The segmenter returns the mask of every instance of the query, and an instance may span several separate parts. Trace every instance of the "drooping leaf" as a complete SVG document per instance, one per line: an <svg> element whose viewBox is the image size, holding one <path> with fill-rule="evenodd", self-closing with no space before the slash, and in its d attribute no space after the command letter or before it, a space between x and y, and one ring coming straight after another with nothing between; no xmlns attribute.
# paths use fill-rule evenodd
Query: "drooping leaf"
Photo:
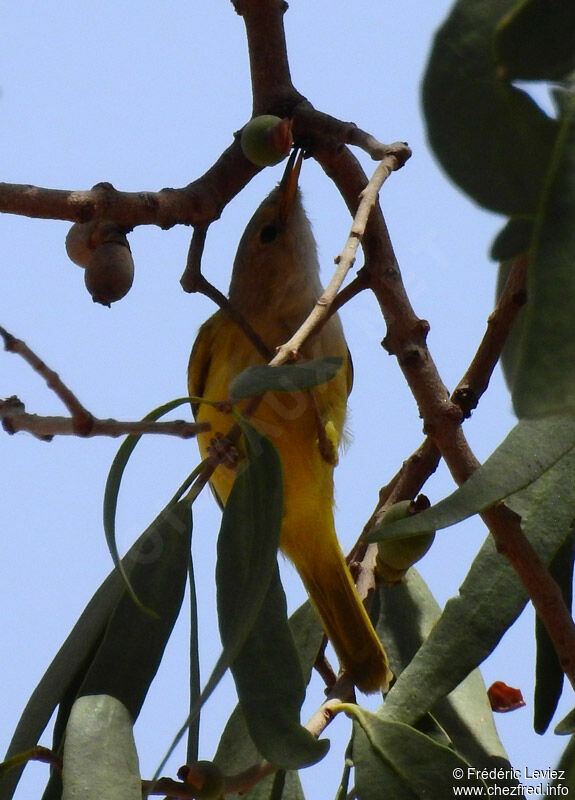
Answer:
<svg viewBox="0 0 575 800"><path fill-rule="evenodd" d="M299 714L305 695L305 682L287 620L286 605L277 567L277 552L283 510L281 465L275 448L251 426L243 423L249 467L237 477L225 510L218 545L218 561L216 575L219 624L224 651L233 654L230 663L240 702L251 737L261 754L271 762L286 769L298 768L319 760L326 752L327 742L320 743L300 725ZM248 597L252 602L264 586L265 590L254 619L246 608Z"/></svg>
<svg viewBox="0 0 575 800"><path fill-rule="evenodd" d="M164 509L150 527L149 548L138 552L128 567L131 582L139 597L155 612L155 617L143 612L126 590L109 619L102 641L86 674L79 692L80 696L99 694L111 695L123 703L135 719L138 715L147 692L160 663L164 650L181 607L187 578L190 552L191 519L189 503L182 501Z"/></svg>
<svg viewBox="0 0 575 800"><path fill-rule="evenodd" d="M126 594L126 586L115 568L95 593L29 699L16 728L7 753L8 757L24 751L35 746L59 703L64 703L64 713L58 715L57 725L62 732L67 722L66 708L70 708L76 694L86 675L101 644L107 627L115 611L124 600L140 618L144 616L147 622L161 626L167 635L168 623L162 618L154 618L144 614ZM158 534L158 529L153 522L131 547L123 560L127 569L141 569L143 574L149 574L163 547L163 540ZM11 800L22 772L22 767L12 770L0 779L0 800ZM133 702L137 703L137 687L127 687ZM186 545L181 541L184 563L187 557L185 553ZM151 668L149 663L141 667L143 671ZM189 534L187 551L189 554Z"/></svg>
<svg viewBox="0 0 575 800"><path fill-rule="evenodd" d="M245 769L262 758L262 754L258 750L253 742L247 727L244 713L238 704L231 715L222 734L214 760L223 769L236 773ZM308 600L293 613L289 621L290 629L299 656L300 666L305 682L308 683L323 637L323 629L318 616ZM287 800L301 800L304 794L285 794L290 791L297 792L300 785L296 774L290 771L287 774L287 783L283 793ZM250 800L259 800L261 790L256 787L244 796ZM268 794L262 794L260 798L267 800L272 780L267 779L263 782L267 788Z"/></svg>
<svg viewBox="0 0 575 800"><path fill-rule="evenodd" d="M527 301L521 344L521 349L513 391L513 403L515 411L520 418L541 416L575 408L575 244L575 98L562 123L540 209L527 276Z"/></svg>
<svg viewBox="0 0 575 800"><path fill-rule="evenodd" d="M103 583L94 595L32 694L21 716L8 749L6 757L10 757L35 746L48 723L55 709L84 670L86 663L101 637L108 619L124 588L119 575L115 569ZM0 778L0 800L11 800L22 772L23 766L11 770Z"/></svg>
<svg viewBox="0 0 575 800"><path fill-rule="evenodd" d="M549 782L549 786L555 790L556 796L572 796L575 791L575 736L571 736L567 745L557 765L558 776ZM548 796L552 796L550 791Z"/></svg>
<svg viewBox="0 0 575 800"><path fill-rule="evenodd" d="M564 680L564 673L552 642L540 618L536 616L536 641L537 645L536 678L534 700L534 729L536 733L543 734L547 729L556 710L562 691ZM572 532L566 538L554 557L549 567L549 571L561 590L567 608L571 610L573 588L574 548L574 537Z"/></svg>
<svg viewBox="0 0 575 800"><path fill-rule="evenodd" d="M231 666L240 703L251 739L264 758L284 769L296 769L312 764L323 758L329 748L329 742L325 740L319 741L300 724L300 711L305 695L305 680L287 620L285 596L277 570L272 578L259 614L243 646Z"/></svg>
<svg viewBox="0 0 575 800"><path fill-rule="evenodd" d="M62 776L63 788L62 800L103 800L141 800L141 785L138 760L132 729L132 719L129 711L116 698L105 695L92 695L79 698L72 708L66 730Z"/></svg>
<svg viewBox="0 0 575 800"><path fill-rule="evenodd" d="M280 458L273 444L245 420L238 417L244 437L246 457L241 464L223 513L218 542L216 574L218 617L223 649L203 689L186 720L178 732L161 762L154 777L158 777L163 767L193 720L239 653L257 618L277 566L277 554L283 509L283 485Z"/></svg>
<svg viewBox="0 0 575 800"><path fill-rule="evenodd" d="M103 521L104 531L109 550L114 564L119 571L132 597L137 604L140 602L131 585L119 555L116 542L115 519L120 486L126 466L136 446L143 434L133 434L127 436L119 448L110 468L105 487L103 503ZM155 421L176 408L190 402L189 397L175 399L155 409L144 417L144 421ZM189 478L184 485L188 483Z"/></svg>
<svg viewBox="0 0 575 800"><path fill-rule="evenodd" d="M225 765L234 772L239 772L248 767L261 757L250 737L241 707L238 704L231 715L222 734L214 760L223 769ZM300 666L305 682L309 681L311 674L324 634L320 619L308 600L292 614L289 620L290 630L299 656Z"/></svg>
<svg viewBox="0 0 575 800"><path fill-rule="evenodd" d="M556 726L554 732L558 735L570 735L575 733L575 709L572 709Z"/></svg>
<svg viewBox="0 0 575 800"><path fill-rule="evenodd" d="M496 730L484 683L479 670L474 670L445 697L437 701L430 711L441 725L451 741L456 752L477 768L509 767L508 759ZM431 632L441 614L441 609L418 572L412 567L401 584L392 586L381 584L378 588L379 612L376 630L385 643L392 671L398 677L410 662Z"/></svg>
<svg viewBox="0 0 575 800"><path fill-rule="evenodd" d="M575 6L571 0L521 0L502 20L497 29L495 41L495 49L497 62L509 80L543 80L558 81L564 79L575 67Z"/></svg>
<svg viewBox="0 0 575 800"><path fill-rule="evenodd" d="M382 717L412 724L450 692L487 657L526 604L527 594L510 563L496 551L492 539L488 537L475 559L457 595L449 600L427 638L390 691L381 712ZM544 564L549 564L569 533L575 510L575 492L564 492L564 487L573 483L575 454L571 453L536 482L507 501L510 507L522 517L522 529Z"/></svg>
<svg viewBox="0 0 575 800"><path fill-rule="evenodd" d="M525 93L498 77L494 53L494 38L496 29L504 15L515 7L517 0L458 0L436 36L423 83L423 105L429 140L438 159L450 178L474 200L489 209L510 216L521 214L533 215L537 207L557 131L557 123L549 118Z"/></svg>
<svg viewBox="0 0 575 800"><path fill-rule="evenodd" d="M440 529L454 524L489 507L535 482L575 446L575 413L568 412L540 419L522 419L512 430L503 442L486 461L462 486L446 498L423 512L387 525L382 525L368 537L368 541L414 535L430 530Z"/></svg>
<svg viewBox="0 0 575 800"><path fill-rule="evenodd" d="M230 384L229 391L230 397L235 400L244 399L270 391L279 392L291 392L305 390L326 382L334 377L342 365L342 359L338 357L325 357L298 364L290 364L278 366L256 365L249 367L234 378Z"/></svg>
<svg viewBox="0 0 575 800"><path fill-rule="evenodd" d="M352 704L342 704L341 709L354 719L354 740L353 755L355 767L356 790L360 800L379 800L385 796L407 800L414 798L425 798L429 800L442 800L453 795L454 778L457 786L476 787L487 793L487 786L481 779L468 773L469 765L449 748L404 723L386 721L379 716Z"/></svg>
<svg viewBox="0 0 575 800"><path fill-rule="evenodd" d="M190 662L189 685L189 699L190 711L195 707L199 699L201 683L200 676L199 651L198 612L193 563L190 558L189 569L190 620L190 635L189 654ZM186 756L186 763L190 764L198 760L199 748L199 729L200 717L198 713L190 722L188 733Z"/></svg>

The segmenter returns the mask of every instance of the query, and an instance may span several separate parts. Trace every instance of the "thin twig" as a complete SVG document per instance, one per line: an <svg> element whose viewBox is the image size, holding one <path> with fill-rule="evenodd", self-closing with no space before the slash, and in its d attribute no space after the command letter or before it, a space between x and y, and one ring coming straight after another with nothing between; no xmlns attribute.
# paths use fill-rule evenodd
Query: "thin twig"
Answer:
<svg viewBox="0 0 575 800"><path fill-rule="evenodd" d="M71 413L71 418L56 416L41 416L27 413L23 403L14 396L0 402L0 417L4 430L10 434L25 431L47 442L57 435L74 435L83 437L104 436L116 437L131 434L160 434L177 436L181 438L190 438L210 429L209 423L193 423L179 420L164 422L146 421L120 421L113 419L98 419L82 405L71 390L64 383L59 376L22 341L0 326L0 335L4 340L6 350L18 354L44 379L47 385L56 395Z"/></svg>
<svg viewBox="0 0 575 800"><path fill-rule="evenodd" d="M180 282L186 292L203 294L215 303L240 329L267 362L272 358L272 353L265 343L240 312L233 306L225 295L205 278L201 271L201 257L205 240L206 229L200 229L196 228L190 244L186 266Z"/></svg>
<svg viewBox="0 0 575 800"><path fill-rule="evenodd" d="M279 347L275 356L269 364L275 366L292 359L297 355L306 339L329 317L331 306L346 276L354 264L358 246L362 240L371 211L377 202L379 190L391 173L402 165L408 156L408 148L405 145L400 157L397 150L392 148L378 165L369 181L361 193L359 206L355 215L348 238L341 253L335 258L336 269L328 285L306 319L290 339Z"/></svg>
<svg viewBox="0 0 575 800"><path fill-rule="evenodd" d="M210 430L210 423L194 423L181 420L167 421L121 421L113 419L101 419L91 416L89 427L80 433L72 418L53 416L43 416L26 413L23 405L15 396L0 402L0 420L5 431L11 434L19 432L27 432L44 441L49 441L56 435L72 435L86 437L104 436L115 437L133 434L159 434L176 436L185 439L193 437L202 432Z"/></svg>

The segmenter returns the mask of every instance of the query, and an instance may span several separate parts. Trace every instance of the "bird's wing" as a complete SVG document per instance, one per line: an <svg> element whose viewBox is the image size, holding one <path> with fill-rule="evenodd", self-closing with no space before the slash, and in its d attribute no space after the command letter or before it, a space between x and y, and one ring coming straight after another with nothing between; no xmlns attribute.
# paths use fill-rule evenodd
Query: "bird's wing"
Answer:
<svg viewBox="0 0 575 800"><path fill-rule="evenodd" d="M188 391L191 396L198 397L202 397L204 393L213 353L214 339L214 330L217 325L217 315L214 315L200 327L190 355L188 370ZM198 408L198 404L192 404L192 409L195 417L197 414Z"/></svg>

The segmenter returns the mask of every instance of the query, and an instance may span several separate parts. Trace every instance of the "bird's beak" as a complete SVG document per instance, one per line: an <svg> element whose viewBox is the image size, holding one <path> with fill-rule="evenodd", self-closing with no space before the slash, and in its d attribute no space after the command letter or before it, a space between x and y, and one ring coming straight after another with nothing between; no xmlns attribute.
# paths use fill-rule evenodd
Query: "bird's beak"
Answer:
<svg viewBox="0 0 575 800"><path fill-rule="evenodd" d="M279 213L280 221L284 223L286 222L292 209L298 186L298 181L301 169L303 158L303 150L298 150L293 152L290 156L279 186L280 196L280 209Z"/></svg>

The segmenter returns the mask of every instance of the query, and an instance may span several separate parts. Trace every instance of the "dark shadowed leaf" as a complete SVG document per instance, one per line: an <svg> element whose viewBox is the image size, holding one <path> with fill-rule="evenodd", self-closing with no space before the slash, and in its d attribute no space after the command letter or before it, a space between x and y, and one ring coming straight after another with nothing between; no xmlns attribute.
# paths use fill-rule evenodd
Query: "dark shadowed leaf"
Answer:
<svg viewBox="0 0 575 800"><path fill-rule="evenodd" d="M554 647L547 631L540 619L536 617L535 625L536 629L537 656L536 663L536 679L534 699L534 730L539 734L543 734L547 729L556 710L562 691L564 679L564 673ZM557 552L549 567L550 572L560 588L567 608L571 610L573 587L574 547L575 543L572 530Z"/></svg>
<svg viewBox="0 0 575 800"><path fill-rule="evenodd" d="M526 94L498 77L493 50L495 30L504 15L515 7L517 0L461 0L454 5L447 20L437 33L423 83L423 104L429 139L437 157L451 179L473 199L487 208L509 216L520 214L533 215L536 210L557 130L557 123L549 118Z"/></svg>
<svg viewBox="0 0 575 800"><path fill-rule="evenodd" d="M457 596L450 599L425 641L390 691L381 712L383 718L398 720L412 724L452 690L487 657L522 610L527 600L527 594L508 561L495 551L492 539L488 537L471 566ZM522 517L522 529L544 563L548 565L569 533L575 510L575 492L564 492L565 485L572 485L574 455L570 454L527 489L509 499L508 505Z"/></svg>
<svg viewBox="0 0 575 800"><path fill-rule="evenodd" d="M296 649L288 626L285 599L277 567L277 552L283 509L281 467L278 454L272 444L247 423L242 423L249 465L238 474L225 509L218 544L218 559L216 575L219 625L225 653L229 659L244 716L252 739L263 756L278 766L292 769L315 762L325 754L328 742L320 743L299 724L299 711L305 695L305 682Z"/></svg>
<svg viewBox="0 0 575 800"><path fill-rule="evenodd" d="M558 735L569 735L575 733L575 709L572 709L556 726L554 732Z"/></svg>
<svg viewBox="0 0 575 800"><path fill-rule="evenodd" d="M230 717L222 735L214 761L222 768L235 773L240 772L260 760L262 756L251 739L241 707L238 704ZM323 638L323 629L318 616L308 601L298 608L290 618L289 625L296 647L305 681L308 682ZM287 775L287 781L284 790L284 798L291 800L301 800L303 796L297 775L289 771ZM269 778L263 782L267 788L267 794L261 794L265 789L256 787L244 796L250 800L267 800L272 782Z"/></svg>
<svg viewBox="0 0 575 800"><path fill-rule="evenodd" d="M509 80L563 80L575 67L575 4L570 0L524 0L517 3L512 11L504 17L497 30L495 45L497 62Z"/></svg>
<svg viewBox="0 0 575 800"><path fill-rule="evenodd" d="M251 738L261 755L272 763L284 769L297 769L314 763L323 757L329 748L329 742L325 740L319 741L300 724L300 711L305 695L306 684L294 642L287 622L286 603L277 567L259 614L241 650L231 666L241 706Z"/></svg>
<svg viewBox="0 0 575 800"><path fill-rule="evenodd" d="M534 226L535 221L533 217L523 217L517 216L509 220L504 227L498 234L493 242L490 252L490 256L493 260L500 261L509 260L530 250Z"/></svg>
<svg viewBox="0 0 575 800"><path fill-rule="evenodd" d="M557 779L552 779L548 784L556 790L556 796L564 796L571 797L575 792L575 736L571 736L557 766L558 775ZM564 792L566 787L567 793Z"/></svg>
<svg viewBox="0 0 575 800"><path fill-rule="evenodd" d="M513 405L518 417L531 417L551 414L570 408L575 409L575 138L575 96L563 121L555 149L548 182L546 186L535 232L527 277L527 296L519 361L513 389Z"/></svg>
<svg viewBox="0 0 575 800"><path fill-rule="evenodd" d="M487 508L530 485L545 473L575 446L575 413L570 412L539 419L528 419L520 421L512 430L503 442L486 461L459 489L427 510L407 518L381 526L368 537L368 541L414 535L429 530L445 528Z"/></svg>
<svg viewBox="0 0 575 800"><path fill-rule="evenodd" d="M434 717L441 725L457 753L478 768L509 767L507 756L497 734L484 683L479 670L474 670L444 698L440 699L431 710ZM390 586L380 585L378 589L379 611L377 631L385 643L393 673L398 677L414 657L441 615L441 610L421 576L412 567L401 584Z"/></svg>
<svg viewBox="0 0 575 800"><path fill-rule="evenodd" d="M486 793L486 784L476 777L468 777L468 763L447 747L404 723L390 722L355 705L344 704L343 709L354 719L354 737L353 758L355 766L356 792L360 800L379 800L387 796L400 800L411 800L415 798L430 800L442 800L453 795L454 782L457 786L481 787ZM463 778L455 783L454 779L459 769Z"/></svg>
<svg viewBox="0 0 575 800"><path fill-rule="evenodd" d="M279 392L290 392L308 389L331 380L336 374L342 364L342 359L338 357L326 357L299 364L293 364L277 366L257 365L249 367L234 378L230 384L229 391L230 397L235 400L244 399L270 391Z"/></svg>
<svg viewBox="0 0 575 800"><path fill-rule="evenodd" d="M150 527L147 547L132 557L127 569L132 585L147 607L156 613L152 617L134 603L126 590L108 621L104 635L80 689L79 696L99 694L111 695L121 701L136 718L161 660L163 652L181 607L187 579L190 554L191 516L189 504L183 501L163 510Z"/></svg>
<svg viewBox="0 0 575 800"><path fill-rule="evenodd" d="M134 434L126 437L119 448L110 468L105 487L103 503L103 519L104 531L109 550L114 564L118 569L128 589L136 603L140 603L131 586L118 552L116 541L115 519L120 486L126 466L136 446L143 436ZM190 403L189 397L175 399L155 409L143 418L146 421L155 421L179 406Z"/></svg>
<svg viewBox="0 0 575 800"><path fill-rule="evenodd" d="M157 623L164 628L166 635L169 623L162 619L155 619L143 613L126 594L126 587L118 571L114 570L100 586L82 613L73 629L53 660L31 696L18 723L8 750L7 757L22 752L36 745L57 706L61 703L69 710L101 644L108 624L124 598L139 618L145 617L148 623ZM142 558L141 569L148 575L154 560L162 550L163 545L156 526L153 524L140 536L123 559L126 570L137 569ZM12 797L21 774L22 769L13 769L0 780L0 800L8 800ZM58 716L57 728L62 732L67 721L67 712ZM131 694L137 691L135 687L127 689ZM188 556L183 552L184 563ZM189 534L187 551L189 555ZM142 667L144 672L149 664ZM190 528L188 515L188 533Z"/></svg>

